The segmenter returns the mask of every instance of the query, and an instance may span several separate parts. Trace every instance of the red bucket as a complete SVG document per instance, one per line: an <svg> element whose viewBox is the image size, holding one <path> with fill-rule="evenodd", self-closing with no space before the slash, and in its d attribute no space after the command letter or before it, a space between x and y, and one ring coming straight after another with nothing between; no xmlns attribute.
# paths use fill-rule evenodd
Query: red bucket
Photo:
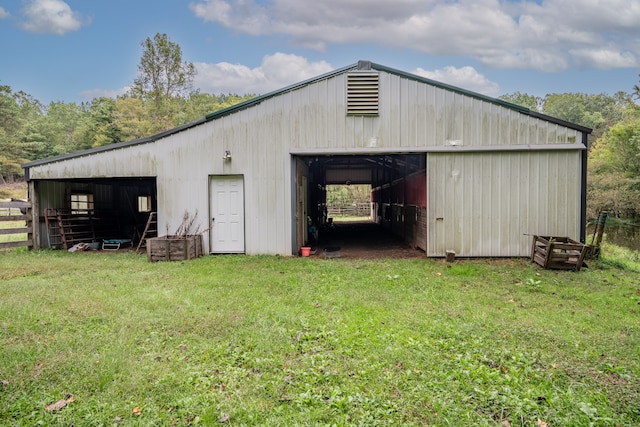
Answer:
<svg viewBox="0 0 640 427"><path fill-rule="evenodd" d="M311 247L301 247L301 254L303 257L307 257L310 256Z"/></svg>

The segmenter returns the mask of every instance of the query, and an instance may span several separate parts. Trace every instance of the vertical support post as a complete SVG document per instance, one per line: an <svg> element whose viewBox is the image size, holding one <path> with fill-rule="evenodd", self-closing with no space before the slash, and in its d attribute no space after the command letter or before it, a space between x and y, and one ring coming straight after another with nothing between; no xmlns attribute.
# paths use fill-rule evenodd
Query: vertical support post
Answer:
<svg viewBox="0 0 640 427"><path fill-rule="evenodd" d="M608 217L608 212L603 212L598 215L598 218L596 224L595 236L595 240L592 245L599 249L601 243L604 231L606 221Z"/></svg>
<svg viewBox="0 0 640 427"><path fill-rule="evenodd" d="M35 181L32 180L28 182L28 198L31 203L31 208L29 213L31 218L31 225L32 231L30 235L28 235L28 239L32 240L32 244L34 245L29 248L32 249L38 250L41 248L40 239L40 209L39 196L36 190L37 185Z"/></svg>
<svg viewBox="0 0 640 427"><path fill-rule="evenodd" d="M581 171L580 204L580 243L586 243L586 233L587 189L587 172L588 150L588 134L584 131L582 141L585 147L581 155Z"/></svg>

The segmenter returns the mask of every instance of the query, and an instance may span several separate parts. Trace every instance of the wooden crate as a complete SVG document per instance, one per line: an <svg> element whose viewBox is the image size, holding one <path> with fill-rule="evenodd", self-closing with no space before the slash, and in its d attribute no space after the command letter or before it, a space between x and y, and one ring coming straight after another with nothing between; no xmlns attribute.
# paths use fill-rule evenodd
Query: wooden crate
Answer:
<svg viewBox="0 0 640 427"><path fill-rule="evenodd" d="M164 236L153 238L148 238L146 242L148 261L176 261L192 259L203 255L203 244L202 235L191 235L189 236Z"/></svg>
<svg viewBox="0 0 640 427"><path fill-rule="evenodd" d="M536 263L546 269L553 269L572 270L579 271L582 267L587 250L587 246L584 244L571 239L567 237L541 236L535 235L533 239L531 254L531 261Z"/></svg>

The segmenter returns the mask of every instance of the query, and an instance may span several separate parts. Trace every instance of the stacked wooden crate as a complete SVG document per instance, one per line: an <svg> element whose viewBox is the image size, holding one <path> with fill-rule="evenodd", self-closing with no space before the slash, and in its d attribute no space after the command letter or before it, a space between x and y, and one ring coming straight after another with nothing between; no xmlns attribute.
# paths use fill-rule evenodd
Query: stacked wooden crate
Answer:
<svg viewBox="0 0 640 427"><path fill-rule="evenodd" d="M202 235L190 235L186 236L164 236L146 239L147 255L148 261L174 261L187 260L199 257L203 255L203 242Z"/></svg>

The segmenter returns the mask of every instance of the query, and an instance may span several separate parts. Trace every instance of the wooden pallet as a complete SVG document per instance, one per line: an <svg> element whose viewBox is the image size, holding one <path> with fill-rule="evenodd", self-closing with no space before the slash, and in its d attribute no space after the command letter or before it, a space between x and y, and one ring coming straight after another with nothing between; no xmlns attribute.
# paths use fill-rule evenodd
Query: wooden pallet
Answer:
<svg viewBox="0 0 640 427"><path fill-rule="evenodd" d="M545 236L539 236L535 235L533 239L531 253L531 261L536 263L546 269L551 269L572 270L579 271L583 265L585 256L586 256L588 247L584 244L571 239L567 237Z"/></svg>

